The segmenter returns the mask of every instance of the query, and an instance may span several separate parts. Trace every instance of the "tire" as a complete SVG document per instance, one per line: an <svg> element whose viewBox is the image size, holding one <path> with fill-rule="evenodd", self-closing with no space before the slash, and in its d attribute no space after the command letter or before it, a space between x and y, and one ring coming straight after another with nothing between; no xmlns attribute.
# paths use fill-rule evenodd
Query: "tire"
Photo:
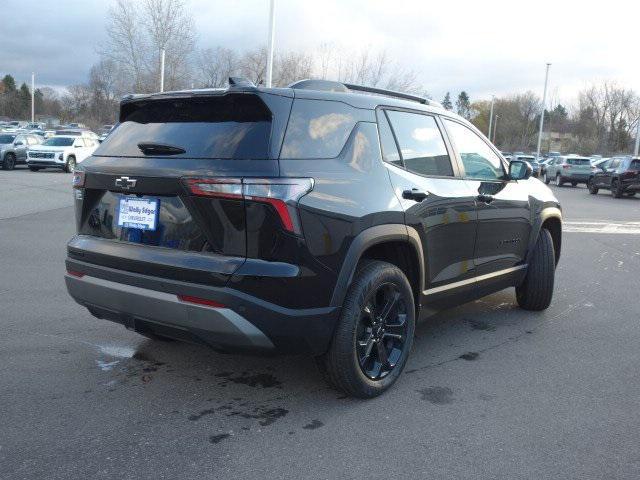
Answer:
<svg viewBox="0 0 640 480"><path fill-rule="evenodd" d="M30 171L35 172L39 171L42 168L38 167L30 166L28 167Z"/></svg>
<svg viewBox="0 0 640 480"><path fill-rule="evenodd" d="M595 186L593 178L589 178L588 183L587 181L587 186L590 194L594 195L598 194L599 190L598 187Z"/></svg>
<svg viewBox="0 0 640 480"><path fill-rule="evenodd" d="M612 179L611 192L615 199L616 198L620 198L624 195L624 190L622 186L618 180L614 179L613 181Z"/></svg>
<svg viewBox="0 0 640 480"><path fill-rule="evenodd" d="M75 170L76 162L75 156L71 155L67 158L67 160L64 167L64 171L67 173L71 173Z"/></svg>
<svg viewBox="0 0 640 480"><path fill-rule="evenodd" d="M576 187L578 182L571 182L572 187Z"/></svg>
<svg viewBox="0 0 640 480"><path fill-rule="evenodd" d="M5 170L12 170L15 168L16 158L14 154L12 153L7 153L4 158L2 164L2 169Z"/></svg>
<svg viewBox="0 0 640 480"><path fill-rule="evenodd" d="M526 275L522 283L516 287L516 299L521 308L526 310L537 311L545 310L550 304L552 299L554 287L555 267L555 253L551 234L548 230L543 228L540 231L527 271Z"/></svg>
<svg viewBox="0 0 640 480"><path fill-rule="evenodd" d="M558 172L555 177L555 185L558 187L562 187L564 184L564 180L563 182L562 178Z"/></svg>
<svg viewBox="0 0 640 480"><path fill-rule="evenodd" d="M543 175L543 179L544 183L548 185L550 182L550 180L548 176L546 170Z"/></svg>
<svg viewBox="0 0 640 480"><path fill-rule="evenodd" d="M394 265L386 262L367 260L360 263L343 304L341 315L328 351L315 359L321 372L331 386L351 396L359 398L373 398L383 393L395 383L404 368L412 346L415 329L415 308L412 288L403 272Z"/></svg>
<svg viewBox="0 0 640 480"><path fill-rule="evenodd" d="M634 197L635 196L637 192L633 191L631 192L626 192L626 195L630 197Z"/></svg>

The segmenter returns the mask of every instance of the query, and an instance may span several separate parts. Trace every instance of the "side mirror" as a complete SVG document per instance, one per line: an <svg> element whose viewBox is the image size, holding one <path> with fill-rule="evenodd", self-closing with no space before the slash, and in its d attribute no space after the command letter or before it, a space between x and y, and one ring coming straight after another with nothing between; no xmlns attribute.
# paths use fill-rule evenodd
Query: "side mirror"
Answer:
<svg viewBox="0 0 640 480"><path fill-rule="evenodd" d="M23 144L23 142L22 141L18 141L14 143L14 146L22 146Z"/></svg>
<svg viewBox="0 0 640 480"><path fill-rule="evenodd" d="M81 148L81 145L77 144L73 146L75 147L73 148Z"/></svg>
<svg viewBox="0 0 640 480"><path fill-rule="evenodd" d="M509 165L509 178L513 180L525 180L531 177L533 170L531 165L527 161L519 160L512 160Z"/></svg>

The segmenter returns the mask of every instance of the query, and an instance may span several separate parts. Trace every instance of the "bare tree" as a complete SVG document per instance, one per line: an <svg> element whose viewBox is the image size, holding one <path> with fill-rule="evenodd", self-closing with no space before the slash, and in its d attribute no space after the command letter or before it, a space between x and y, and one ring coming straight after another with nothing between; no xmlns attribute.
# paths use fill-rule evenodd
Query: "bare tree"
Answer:
<svg viewBox="0 0 640 480"><path fill-rule="evenodd" d="M266 68L267 52L266 47L262 47L244 53L240 61L240 71L242 76L252 81L254 84L259 85L263 83L266 72Z"/></svg>
<svg viewBox="0 0 640 480"><path fill-rule="evenodd" d="M228 82L228 78L237 74L240 68L238 55L232 50L222 47L202 49L198 53L196 63L199 83L204 87L223 87Z"/></svg>
<svg viewBox="0 0 640 480"><path fill-rule="evenodd" d="M313 58L310 54L303 52L287 52L276 57L274 64L274 85L283 87L295 81L312 77L313 75Z"/></svg>

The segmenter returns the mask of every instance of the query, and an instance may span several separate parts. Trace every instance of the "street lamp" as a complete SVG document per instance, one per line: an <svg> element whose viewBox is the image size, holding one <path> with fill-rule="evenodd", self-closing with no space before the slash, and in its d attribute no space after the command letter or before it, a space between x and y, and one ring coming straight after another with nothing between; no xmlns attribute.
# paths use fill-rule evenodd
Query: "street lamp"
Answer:
<svg viewBox="0 0 640 480"><path fill-rule="evenodd" d="M160 92L164 92L164 85L165 55L165 48L161 49L160 68Z"/></svg>
<svg viewBox="0 0 640 480"><path fill-rule="evenodd" d="M493 139L490 141L495 144L496 133L498 120L500 117L501 116L496 114L495 117L495 123L493 129Z"/></svg>
<svg viewBox="0 0 640 480"><path fill-rule="evenodd" d="M274 46L275 24L275 0L271 0L270 3L269 35L268 44L267 60L266 73L266 87L269 88L272 86L272 76L273 66Z"/></svg>
<svg viewBox="0 0 640 480"><path fill-rule="evenodd" d="M492 128L494 109L494 105L495 95L492 95L492 97L490 111L489 125L488 132L488 136L490 139L491 135Z"/></svg>
<svg viewBox="0 0 640 480"><path fill-rule="evenodd" d="M32 79L31 100L31 123L35 123L35 73L32 73Z"/></svg>
<svg viewBox="0 0 640 480"><path fill-rule="evenodd" d="M542 106L540 117L539 133L538 138L537 145L536 158L536 162L540 157L541 143L543 130L544 118L546 103L547 90L549 70L551 63L547 63L546 66L545 81L544 86Z"/></svg>

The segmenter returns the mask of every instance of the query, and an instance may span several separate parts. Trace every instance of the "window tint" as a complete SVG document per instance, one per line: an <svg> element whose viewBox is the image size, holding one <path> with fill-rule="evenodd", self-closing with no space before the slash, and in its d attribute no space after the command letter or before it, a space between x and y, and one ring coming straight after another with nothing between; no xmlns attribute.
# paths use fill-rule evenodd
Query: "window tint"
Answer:
<svg viewBox="0 0 640 480"><path fill-rule="evenodd" d="M286 132L281 154L282 159L298 159L331 158L337 157L344 146L356 122L352 107L343 103L330 101L295 99Z"/></svg>
<svg viewBox="0 0 640 480"><path fill-rule="evenodd" d="M399 144L403 164L406 169L422 175L443 176L453 176L453 171L450 159L442 135L433 116L389 110L387 113Z"/></svg>
<svg viewBox="0 0 640 480"><path fill-rule="evenodd" d="M577 158L567 159L567 163L571 165L582 166L586 165L590 165L591 163L589 159Z"/></svg>
<svg viewBox="0 0 640 480"><path fill-rule="evenodd" d="M138 147L139 142L156 143L174 146L186 150L183 154L172 155L172 158L221 159L267 159L268 155L272 114L258 96L247 94L228 94L220 96L205 96L184 98L149 100L143 99L122 105L119 126L103 142L97 151L98 156L122 156L139 157L144 155Z"/></svg>
<svg viewBox="0 0 640 480"><path fill-rule="evenodd" d="M445 120L447 128L458 151L465 169L466 177L484 180L492 180L503 179L505 174L500 158L488 145L485 141L474 132L468 128L456 122L446 119Z"/></svg>
<svg viewBox="0 0 640 480"><path fill-rule="evenodd" d="M403 166L389 123L384 110L379 115L379 130L383 159L388 162L399 166Z"/></svg>

